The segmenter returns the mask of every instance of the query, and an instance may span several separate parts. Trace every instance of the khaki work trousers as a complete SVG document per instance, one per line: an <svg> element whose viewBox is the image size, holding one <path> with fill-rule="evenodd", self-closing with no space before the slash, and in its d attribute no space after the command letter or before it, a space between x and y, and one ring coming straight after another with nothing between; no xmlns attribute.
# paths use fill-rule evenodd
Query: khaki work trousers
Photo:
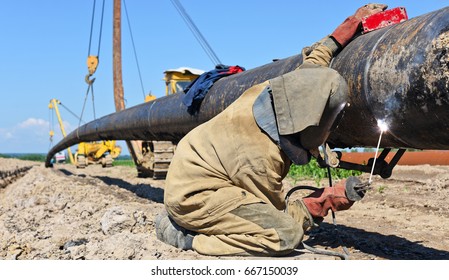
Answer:
<svg viewBox="0 0 449 280"><path fill-rule="evenodd" d="M293 251L303 239L304 232L302 224L307 215L306 210L300 207L295 208L299 221L294 219L288 214L280 211L271 205L263 203L252 203L254 204L243 205L224 215L216 219L208 227L207 231L213 233L213 235L203 234L199 234L194 237L193 244L194 250L201 254L214 255L253 255L274 256L285 255Z"/></svg>

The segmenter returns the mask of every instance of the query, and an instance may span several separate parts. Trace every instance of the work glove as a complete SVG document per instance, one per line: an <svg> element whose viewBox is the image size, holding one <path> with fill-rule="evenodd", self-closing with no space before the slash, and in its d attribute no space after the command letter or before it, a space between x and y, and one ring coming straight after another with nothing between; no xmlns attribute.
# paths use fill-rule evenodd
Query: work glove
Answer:
<svg viewBox="0 0 449 280"><path fill-rule="evenodd" d="M382 4L368 4L356 10L355 14L347 18L343 23L339 25L331 35L341 46L342 48L346 46L361 29L361 23L363 18L383 11L389 6Z"/></svg>
<svg viewBox="0 0 449 280"><path fill-rule="evenodd" d="M326 187L315 191L311 194L303 199L305 205L312 217L317 218L321 218L325 217L330 209L335 212L349 209L353 205L354 201L349 200L346 194L346 183L350 180L342 180L337 184L331 187Z"/></svg>
<svg viewBox="0 0 449 280"><path fill-rule="evenodd" d="M304 201L300 200L290 201L287 204L286 211L297 223L301 225L304 231L317 226L313 218L305 205Z"/></svg>

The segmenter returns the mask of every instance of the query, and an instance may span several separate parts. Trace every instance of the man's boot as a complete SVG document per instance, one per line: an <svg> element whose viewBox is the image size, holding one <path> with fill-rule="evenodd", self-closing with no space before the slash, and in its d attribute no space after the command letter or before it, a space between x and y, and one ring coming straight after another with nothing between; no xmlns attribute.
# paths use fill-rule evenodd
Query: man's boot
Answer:
<svg viewBox="0 0 449 280"><path fill-rule="evenodd" d="M194 233L183 228L178 225L169 217L167 212L165 211L158 215L155 220L156 234L158 239L168 244L183 250L191 250L194 236Z"/></svg>
<svg viewBox="0 0 449 280"><path fill-rule="evenodd" d="M319 220L325 217L330 209L335 212L349 209L353 205L354 201L348 198L346 190L354 189L356 185L360 183L360 180L355 177L351 177L346 180L341 181L332 187L326 187L318 190L303 199L304 204L314 219L315 218Z"/></svg>

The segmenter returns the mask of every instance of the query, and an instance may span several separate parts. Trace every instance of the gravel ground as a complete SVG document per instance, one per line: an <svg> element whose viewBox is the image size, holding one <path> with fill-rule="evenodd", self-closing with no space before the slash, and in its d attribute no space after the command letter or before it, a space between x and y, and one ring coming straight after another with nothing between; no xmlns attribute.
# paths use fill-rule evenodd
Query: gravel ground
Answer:
<svg viewBox="0 0 449 280"><path fill-rule="evenodd" d="M163 208L164 180L137 178L135 168L118 166L105 169L98 165L80 169L68 164L57 165L53 168L47 168L41 163L11 159L0 159L0 172L13 171L25 167L32 167L8 181L4 180L0 192L0 259L88 259L105 260L109 259L186 260L227 259L199 255L192 251L182 251L171 247L157 240L153 222L155 217ZM378 259L438 259L449 260L449 205L449 166L398 166L389 180L375 178L374 187L361 202L356 203L350 210L336 213L337 228L333 225L331 217L327 217L320 227L308 233L305 242L313 247L342 253L342 244L349 250L351 259L361 260ZM317 254L301 249L284 259L335 259L335 257ZM295 185L287 179L285 183L287 189ZM301 185L315 183L301 181ZM368 176L362 175L365 181ZM245 259L236 257L232 259Z"/></svg>

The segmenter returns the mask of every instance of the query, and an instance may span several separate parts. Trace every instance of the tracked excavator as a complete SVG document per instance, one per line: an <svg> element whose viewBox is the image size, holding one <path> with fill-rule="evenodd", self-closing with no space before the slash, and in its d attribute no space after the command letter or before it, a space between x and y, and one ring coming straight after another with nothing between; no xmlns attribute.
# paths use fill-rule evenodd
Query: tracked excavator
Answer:
<svg viewBox="0 0 449 280"><path fill-rule="evenodd" d="M105 140L107 141L87 142L82 142L78 145L78 149L75 155L76 163L77 168L84 168L90 164L100 164L104 167L113 167L113 160L119 156L121 152L121 147L116 145L116 140Z"/></svg>
<svg viewBox="0 0 449 280"><path fill-rule="evenodd" d="M133 141L141 153L137 153L137 168L139 177L151 177L154 179L164 179L166 175L177 144L170 141ZM187 67L181 67L176 69L169 69L164 72L165 90L165 94L166 96L183 93L184 89L192 82L201 75L205 71ZM153 102L157 98L153 95L150 94L145 97L145 102Z"/></svg>

